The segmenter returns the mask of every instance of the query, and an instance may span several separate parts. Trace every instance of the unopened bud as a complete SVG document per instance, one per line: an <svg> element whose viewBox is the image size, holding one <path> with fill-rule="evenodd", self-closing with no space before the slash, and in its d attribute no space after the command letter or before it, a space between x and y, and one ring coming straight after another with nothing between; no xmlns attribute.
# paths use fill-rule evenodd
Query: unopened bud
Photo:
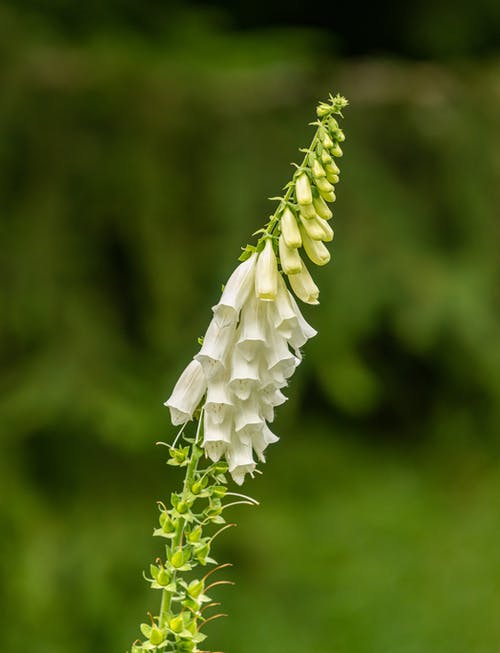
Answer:
<svg viewBox="0 0 500 653"><path fill-rule="evenodd" d="M325 193L329 193L333 191L334 189L333 185L325 178L321 178L316 180L316 184L318 189L321 194Z"/></svg>
<svg viewBox="0 0 500 653"><path fill-rule="evenodd" d="M314 264L321 266L326 265L330 260L330 253L322 241L318 240L313 240L305 233L303 233L303 245L307 255Z"/></svg>
<svg viewBox="0 0 500 653"><path fill-rule="evenodd" d="M179 549L172 555L171 559L171 563L174 568L179 568L183 566L184 562L184 554L182 550L183 549Z"/></svg>
<svg viewBox="0 0 500 653"><path fill-rule="evenodd" d="M320 156L322 164L325 165L332 164L330 163L334 161L332 157L326 149L323 149Z"/></svg>
<svg viewBox="0 0 500 653"><path fill-rule="evenodd" d="M196 481L192 484L191 488L191 492L196 495L200 493L202 489L202 485L200 481Z"/></svg>
<svg viewBox="0 0 500 653"><path fill-rule="evenodd" d="M187 538L190 543L195 543L199 542L200 538L201 538L202 530L201 526L197 525L189 534L188 532Z"/></svg>
<svg viewBox="0 0 500 653"><path fill-rule="evenodd" d="M297 202L301 205L305 205L312 204L312 195L310 183L308 176L304 173L301 173L297 178L295 183Z"/></svg>
<svg viewBox="0 0 500 653"><path fill-rule="evenodd" d="M213 489L213 495L216 497L220 498L224 497L227 491L227 487L220 485L222 486L215 486Z"/></svg>
<svg viewBox="0 0 500 653"><path fill-rule="evenodd" d="M274 250L272 239L268 238L265 243L264 249L259 255L256 266L255 277L255 291L258 298L265 300L275 300L278 289L278 273L276 256Z"/></svg>
<svg viewBox="0 0 500 653"><path fill-rule="evenodd" d="M328 220L332 218L333 214L329 207L321 196L319 196L314 198L313 202L317 215L323 219Z"/></svg>
<svg viewBox="0 0 500 653"><path fill-rule="evenodd" d="M168 625L169 625L170 630L177 634L183 631L184 623L182 615L177 615L170 620Z"/></svg>
<svg viewBox="0 0 500 653"><path fill-rule="evenodd" d="M189 594L192 598L198 598L203 591L204 587L204 583L200 580L194 580L189 583L187 590Z"/></svg>
<svg viewBox="0 0 500 653"><path fill-rule="evenodd" d="M313 204L309 204L305 205L299 205L299 207L300 215L305 218L308 219L314 218L316 215L315 209Z"/></svg>
<svg viewBox="0 0 500 653"><path fill-rule="evenodd" d="M164 567L161 567L157 575L157 576L156 580L159 585L164 586L168 585L170 581L170 576Z"/></svg>
<svg viewBox="0 0 500 653"><path fill-rule="evenodd" d="M331 150L331 149L334 145L334 144L330 136L326 133L321 137L321 141L324 147Z"/></svg>
<svg viewBox="0 0 500 653"><path fill-rule="evenodd" d="M291 210L287 207L283 212L280 225L281 227L281 233L287 246L292 249L300 247L302 243L300 233L296 219Z"/></svg>
<svg viewBox="0 0 500 653"><path fill-rule="evenodd" d="M288 278L293 291L299 299L308 304L319 304L318 298L319 296L319 289L318 289L304 263L302 269L298 274L289 275Z"/></svg>
<svg viewBox="0 0 500 653"><path fill-rule="evenodd" d="M281 267L286 274L294 274L300 272L302 266L302 262L299 254L296 248L293 249L288 247L284 239L283 234L281 234L279 238L279 252Z"/></svg>
<svg viewBox="0 0 500 653"><path fill-rule="evenodd" d="M318 219L315 218L310 220L301 220L301 224L303 231L302 237L305 233L310 238L314 240L324 240L325 232Z"/></svg>
<svg viewBox="0 0 500 653"><path fill-rule="evenodd" d="M163 642L165 638L165 634L163 630L154 625L152 628L151 633L149 637L150 642L153 646L157 646Z"/></svg>
<svg viewBox="0 0 500 653"><path fill-rule="evenodd" d="M343 152L337 142L334 146L330 148L330 150L331 154L336 157L341 157L343 156Z"/></svg>
<svg viewBox="0 0 500 653"><path fill-rule="evenodd" d="M312 164L311 169L313 175L316 179L321 178L326 176L326 173L322 165L315 159Z"/></svg>
<svg viewBox="0 0 500 653"><path fill-rule="evenodd" d="M321 218L318 218L318 222L322 228L324 232L324 236L321 240L325 242L330 242L334 239L334 234L333 230L330 225L327 221Z"/></svg>

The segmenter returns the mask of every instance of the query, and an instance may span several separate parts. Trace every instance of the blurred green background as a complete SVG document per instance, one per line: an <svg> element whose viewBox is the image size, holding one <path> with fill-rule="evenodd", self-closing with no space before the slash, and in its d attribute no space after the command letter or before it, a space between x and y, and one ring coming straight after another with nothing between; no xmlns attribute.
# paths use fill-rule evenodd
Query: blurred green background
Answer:
<svg viewBox="0 0 500 653"><path fill-rule="evenodd" d="M330 653L498 653L500 649L500 222L500 11L496 0L330 6L252 3L87 2L18 0L0 3L0 191L1 279L0 626L3 650L13 653L122 653L130 645L147 610L156 611L158 600L140 576L162 547L151 538L156 503L181 481L154 442L174 437L163 402L209 321L211 307L250 233L261 226L273 206L264 198L277 194L291 173L288 164L309 141L315 103L333 91L351 99L344 124L347 136L336 210L334 264L314 272L321 289L321 307L304 310L321 335L309 344L274 428L282 440L269 453L264 475L245 487L263 503L259 509L234 508L239 527L219 540L219 559L233 562L237 588L219 590L230 619L207 626L209 647L229 653Z"/></svg>

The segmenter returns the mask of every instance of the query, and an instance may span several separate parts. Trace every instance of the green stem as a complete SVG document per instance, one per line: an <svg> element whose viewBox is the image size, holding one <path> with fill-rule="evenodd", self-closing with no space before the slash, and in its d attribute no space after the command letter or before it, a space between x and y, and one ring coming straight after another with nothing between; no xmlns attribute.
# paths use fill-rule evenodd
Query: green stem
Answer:
<svg viewBox="0 0 500 653"><path fill-rule="evenodd" d="M196 449L202 425L203 409L198 419L198 426L196 432L195 442L192 444L190 460L187 467L183 485L182 496L182 500L186 500L189 489L193 482L200 456ZM172 593L164 589L162 592L159 617L159 623L160 627L164 627L166 623L166 619L170 609ZM174 551L180 546L184 531L185 521L182 517L177 523L177 529L171 545L171 550ZM172 582L175 581L176 573L173 574Z"/></svg>

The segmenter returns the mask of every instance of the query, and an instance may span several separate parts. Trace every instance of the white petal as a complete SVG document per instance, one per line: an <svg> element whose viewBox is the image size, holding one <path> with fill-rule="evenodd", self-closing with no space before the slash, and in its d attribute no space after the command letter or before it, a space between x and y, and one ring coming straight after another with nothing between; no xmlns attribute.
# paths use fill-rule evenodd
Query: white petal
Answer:
<svg viewBox="0 0 500 653"><path fill-rule="evenodd" d="M213 307L214 317L215 321L222 327L236 321L241 308L245 302L254 284L254 277L257 255L255 252L245 261L236 268L225 285L223 292L218 304Z"/></svg>
<svg viewBox="0 0 500 653"><path fill-rule="evenodd" d="M275 301L272 306L272 316L271 318L273 326L286 338L290 338L294 330L298 325L298 317L290 300L291 296L280 274L278 285L278 293Z"/></svg>
<svg viewBox="0 0 500 653"><path fill-rule="evenodd" d="M293 331L290 343L293 347L298 348L302 347L308 340L317 335L317 331L305 320L292 294L287 289L288 297L289 299L297 320L297 326Z"/></svg>
<svg viewBox="0 0 500 653"><path fill-rule="evenodd" d="M233 404L228 386L228 375L226 371L222 371L213 376L208 384L206 401L204 405L205 413L210 415L211 419L217 424L221 423L225 417L231 413Z"/></svg>
<svg viewBox="0 0 500 653"><path fill-rule="evenodd" d="M260 429L264 422L259 410L259 407L256 395L252 394L248 400L240 402L235 405L235 412L234 416L235 430L239 437L244 439L249 436L255 431Z"/></svg>
<svg viewBox="0 0 500 653"><path fill-rule="evenodd" d="M164 404L170 409L171 419L173 425L180 425L192 419L193 414L205 392L207 386L202 367L198 361L192 360L182 373L177 382L172 393L169 398Z"/></svg>
<svg viewBox="0 0 500 653"><path fill-rule="evenodd" d="M268 445L277 442L279 439L269 428L265 423L262 430L258 433L252 438L252 446L256 453L260 461L265 462L265 458L263 454Z"/></svg>
<svg viewBox="0 0 500 653"><path fill-rule="evenodd" d="M259 372L259 360L257 359L250 361L245 358L236 346L233 350L231 360L231 371L230 375L229 386L239 400L244 400L248 398L253 388L258 386L260 381Z"/></svg>
<svg viewBox="0 0 500 653"><path fill-rule="evenodd" d="M243 483L245 476L248 473L252 474L255 469L256 465L253 459L252 450L252 445L248 442L243 442L238 438L233 438L231 445L228 449L226 455L228 461L229 471L234 481L240 485Z"/></svg>
<svg viewBox="0 0 500 653"><path fill-rule="evenodd" d="M297 364L297 359L288 348L287 340L275 330L270 330L269 336L268 349L266 353L267 367L272 377L276 379L285 378L289 378L293 373Z"/></svg>
<svg viewBox="0 0 500 653"><path fill-rule="evenodd" d="M203 446L208 456L214 461L218 461L228 448L231 442L231 437L233 430L232 417L227 417L220 423L214 421L209 413L205 412L204 417L204 433Z"/></svg>
<svg viewBox="0 0 500 653"><path fill-rule="evenodd" d="M199 352L194 358L201 363L205 374L208 380L215 374L223 369L226 365L228 354L233 344L236 325L234 322L225 326L220 326L214 317L211 322L204 337L202 346Z"/></svg>
<svg viewBox="0 0 500 653"><path fill-rule="evenodd" d="M260 253L257 262L255 276L255 293L259 299L273 301L276 297L279 272L278 274L277 261L272 240L268 238L265 243L264 248Z"/></svg>
<svg viewBox="0 0 500 653"><path fill-rule="evenodd" d="M243 307L241 313L237 337L237 347L241 353L246 359L251 360L266 343L267 318L268 308L272 303L259 299L252 293Z"/></svg>

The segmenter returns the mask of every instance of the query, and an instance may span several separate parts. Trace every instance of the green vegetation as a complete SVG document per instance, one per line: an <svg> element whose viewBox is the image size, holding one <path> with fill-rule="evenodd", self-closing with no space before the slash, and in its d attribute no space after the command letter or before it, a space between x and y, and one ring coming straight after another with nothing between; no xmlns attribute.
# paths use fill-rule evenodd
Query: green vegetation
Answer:
<svg viewBox="0 0 500 653"><path fill-rule="evenodd" d="M3 647L11 653L102 653L127 649L151 596L141 576L145 561L158 556L158 542L151 535L157 517L155 504L181 481L153 442L174 437L163 402L206 326L221 283L235 266L240 246L273 210L266 199L288 180L297 145L310 137L304 123L317 101L334 88L349 98L351 104L345 125L348 136L335 211L334 264L316 272L321 290L321 307L303 311L321 334L309 345L274 430L283 437L270 454L263 475L246 488L263 504L255 511L237 507L239 527L220 540L220 559L233 561L238 589L220 588L230 619L210 625L210 643L229 653L314 650L323 653L492 653L500 641L500 468L498 440L500 429L500 228L498 59L450 64L376 59L356 61L325 58L322 37L311 31L277 29L240 33L217 31L202 20L178 20L168 38L150 43L132 32L98 32L71 43L37 19L0 6L0 135L1 277L0 522Z"/></svg>

